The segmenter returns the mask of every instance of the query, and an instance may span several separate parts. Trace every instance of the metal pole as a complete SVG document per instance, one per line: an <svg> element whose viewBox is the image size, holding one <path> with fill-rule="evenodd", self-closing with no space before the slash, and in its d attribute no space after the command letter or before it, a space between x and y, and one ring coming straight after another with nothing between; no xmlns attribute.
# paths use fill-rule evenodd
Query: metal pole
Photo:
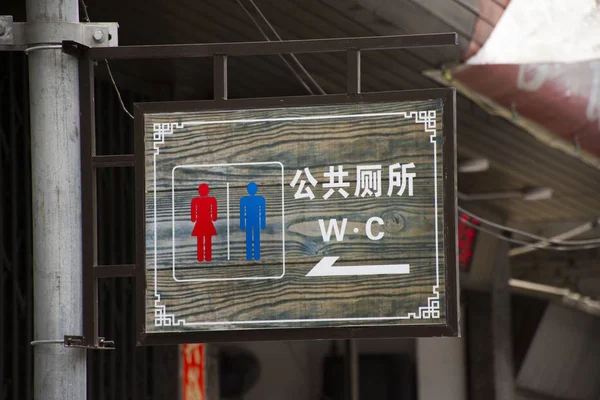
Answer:
<svg viewBox="0 0 600 400"><path fill-rule="evenodd" d="M360 50L347 50L347 90L348 94L357 94L361 93L361 54Z"/></svg>
<svg viewBox="0 0 600 400"><path fill-rule="evenodd" d="M346 389L348 390L346 398L348 400L359 400L359 356L357 347L357 343L355 339L348 339L346 342L346 371L347 382Z"/></svg>
<svg viewBox="0 0 600 400"><path fill-rule="evenodd" d="M33 226L34 340L59 340L64 336L82 334L82 277L80 163L78 63L74 57L62 53L60 48L46 48L29 51L29 76L32 164ZM86 353L84 349L67 348L55 343L42 343L34 346L34 395L36 399L61 400L80 400L86 398ZM79 22L78 0L26 0L28 22Z"/></svg>

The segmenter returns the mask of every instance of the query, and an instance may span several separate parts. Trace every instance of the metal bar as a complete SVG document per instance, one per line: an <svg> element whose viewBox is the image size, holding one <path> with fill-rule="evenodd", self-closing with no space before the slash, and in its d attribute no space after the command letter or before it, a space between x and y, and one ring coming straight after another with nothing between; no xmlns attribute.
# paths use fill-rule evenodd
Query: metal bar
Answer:
<svg viewBox="0 0 600 400"><path fill-rule="evenodd" d="M95 154L95 117L94 94L94 66L92 61L82 58L79 63L80 75L81 143L81 179L82 201L82 227L84 234L82 238L83 286L83 334L86 345L92 346L98 344L98 282L94 275L94 267L98 262L97 245L97 178L93 163L93 158Z"/></svg>
<svg viewBox="0 0 600 400"><path fill-rule="evenodd" d="M136 271L136 264L116 264L114 265L98 265L94 266L93 272L96 279L103 278L128 277L135 277Z"/></svg>
<svg viewBox="0 0 600 400"><path fill-rule="evenodd" d="M349 49L368 50L401 49L421 47L431 47L453 45L457 45L457 33L437 33L435 34L403 35L370 37L302 40L249 42L202 44L158 45L106 47L107 48L90 48L87 54L92 60L107 59L144 59L167 58L211 57L217 55L240 56L315 53L345 51Z"/></svg>
<svg viewBox="0 0 600 400"><path fill-rule="evenodd" d="M346 357L345 362L346 366L347 386L347 393L346 400L359 400L359 356L357 348L357 343L355 339L348 339L346 342Z"/></svg>
<svg viewBox="0 0 600 400"><path fill-rule="evenodd" d="M130 189L133 182L127 182L127 174L121 173L119 177L119 186L118 193L121 194L123 203L120 205L119 210L120 231L122 235L124 246L121 246L122 252L119 262L132 262L132 257L130 257L131 249L135 248L133 240L133 233L131 229L134 225L129 216L133 210L134 201L130 194ZM118 312L113 316L113 324L117 325L118 329L113 337L115 341L124 350L126 349L127 344L132 336L133 329L127 329L130 323L131 317L135 315L135 309L131 308L125 297L130 285L130 280L118 279L118 290L115 294L117 302L117 308ZM128 352L122 350L119 354L115 353L114 357L117 361L117 367L112 373L119 377L116 382L117 390L113 398L116 399L127 399L125 382L127 378L126 370L127 366L124 357ZM132 135L128 130L129 117L125 114L120 112L117 113L118 119L116 130L119 139L118 146L118 152L127 152L127 142ZM123 100L129 105L129 93L123 92ZM133 171L127 170L128 174Z"/></svg>
<svg viewBox="0 0 600 400"><path fill-rule="evenodd" d="M97 155L92 157L92 161L94 168L99 168L122 167L131 167L135 166L135 155Z"/></svg>
<svg viewBox="0 0 600 400"><path fill-rule="evenodd" d="M442 131L443 161L443 173L446 178L443 182L443 190L444 196L443 200L444 214L444 235L447 239L444 249L444 256L447 264L454 267L446 268L446 281L450 284L446 285L446 312L448 325L458 337L460 333L460 326L458 317L460 306L460 299L458 265L457 221L457 199L456 195L457 189L457 164L456 105L456 90L452 87L444 97L444 107Z"/></svg>
<svg viewBox="0 0 600 400"><path fill-rule="evenodd" d="M120 208L117 197L123 194L116 185L116 176L124 171L111 168L104 171L106 197L108 201L109 208L102 219L104 223L109 222L105 232L109 232L108 243L108 260L110 264L123 263L122 258L118 254L123 242L119 239L123 232L119 229L119 223L123 221L118 212ZM121 279L104 279L103 284L104 304L101 309L103 316L102 332L112 340L116 339L116 320L117 310L116 305L117 285ZM115 136L122 137L123 133L118 134L115 124L115 114L122 111L114 105L119 103L120 95L107 84L108 91L104 104L98 104L108 112L104 114L106 133L104 139L109 154L115 154L123 151L117 147ZM117 398L115 389L117 378L116 352L110 352L106 356L106 360L104 364L108 379L105 380L107 397L113 399ZM95 278L99 280L98 272L106 272L106 267L94 266ZM121 272L118 267L112 273Z"/></svg>
<svg viewBox="0 0 600 400"><path fill-rule="evenodd" d="M352 96L345 94L336 94L321 96L292 96L277 98L251 98L231 99L227 100L228 109L250 109L264 107L310 106L340 104L364 102L410 101L417 101L435 98L445 98L452 89L444 88L433 88L435 89L411 90L406 90L399 92L384 92L362 93ZM139 117L143 119L143 113L168 112L191 112L201 110L218 110L223 108L223 103L211 100L204 100L200 101L172 102L164 102L142 103L137 106L143 110ZM137 159L136 165L143 165L144 159Z"/></svg>
<svg viewBox="0 0 600 400"><path fill-rule="evenodd" d="M456 336L456 332L445 324L441 323L427 326L414 326L410 325L394 327L358 327L344 328L340 327L328 328L322 328L268 329L261 329L234 331L207 331L197 332L183 331L175 333L145 333L137 337L137 345L160 345L190 343L231 342L248 341L309 340L319 340L328 339L332 340L345 339L350 337L371 338L425 337ZM138 299L135 306L139 304Z"/></svg>
<svg viewBox="0 0 600 400"><path fill-rule="evenodd" d="M108 325L105 329L106 332L110 332L110 339L116 338L117 325L116 322L116 316L118 315L117 302L116 296L120 287L120 280L111 279L110 286L110 290L107 296L109 297L109 313L105 318L109 321ZM108 356L109 366L108 392L111 399L117 399L116 388L117 382L123 378L121 377L117 378L117 356L116 352L109 352Z"/></svg>
<svg viewBox="0 0 600 400"><path fill-rule="evenodd" d="M347 51L347 81L347 90L348 94L359 94L361 91L361 51L352 49Z"/></svg>
<svg viewBox="0 0 600 400"><path fill-rule="evenodd" d="M135 216L135 256L134 258L136 266L135 289L136 295L135 310L136 320L135 318L137 344L141 344L142 338L144 334L145 320L145 312L146 290L154 290L146 287L145 272L145 259L146 255L145 238L146 233L145 216L145 168L144 164L145 154L144 131L144 115L141 109L134 104L134 152L136 159L136 167L134 172L135 192L135 204L134 208ZM136 380L134 374L132 381Z"/></svg>
<svg viewBox="0 0 600 400"><path fill-rule="evenodd" d="M120 392L117 399L127 399L129 391L128 381L130 383L132 374L130 365L132 360L131 353L127 351L133 338L130 332L134 332L135 322L135 307L132 306L131 297L127 295L135 290L131 290L132 284L132 280L122 280L122 288L119 292L119 312L117 316L120 319L115 319L115 323L119 323L120 331L119 338L115 337L116 342L122 350L118 353L119 359L119 368L115 372L122 378L118 380L120 388Z"/></svg>
<svg viewBox="0 0 600 400"><path fill-rule="evenodd" d="M227 55L215 55L213 58L213 74L214 100L227 100L228 94Z"/></svg>
<svg viewBox="0 0 600 400"><path fill-rule="evenodd" d="M97 239L96 244L98 257L95 263L109 264L113 261L107 259L107 243L112 237L110 230L112 223L105 223L105 218L98 220L97 215L104 215L111 208L107 204L106 176L108 171L104 170L101 172L94 170L93 172L96 178L96 207ZM110 93L110 88L95 82L94 87L94 105L95 115L103 115L94 124L95 150L92 154L92 160L97 153L106 153L110 154L106 147L107 136L106 131L110 132L110 128L106 128L106 115L108 111L106 107L107 102L107 98ZM103 352L94 352L93 357L96 363L97 368L93 376L94 384L94 395L101 399L109 397L106 392L106 384L107 370L106 361L107 355ZM107 298L106 291L106 282L101 282L94 277L97 283L98 297L98 332L101 328L106 328L106 303ZM90 205L84 204L84 209ZM106 329L102 332L107 333Z"/></svg>
<svg viewBox="0 0 600 400"><path fill-rule="evenodd" d="M65 53L77 58L80 58L86 50L88 50L90 47L72 40L66 40L62 42L62 51Z"/></svg>

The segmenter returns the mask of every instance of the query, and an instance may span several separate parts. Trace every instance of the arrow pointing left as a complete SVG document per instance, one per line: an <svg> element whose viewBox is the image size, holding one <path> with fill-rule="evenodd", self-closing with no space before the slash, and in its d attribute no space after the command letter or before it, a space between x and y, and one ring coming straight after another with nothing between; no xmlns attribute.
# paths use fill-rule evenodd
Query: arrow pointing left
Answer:
<svg viewBox="0 0 600 400"><path fill-rule="evenodd" d="M333 267L333 264L340 258L337 256L329 256L327 257L323 257L309 272L306 276L341 276L364 275L400 274L407 274L410 272L410 268L409 264L394 264L378 265L356 266L345 266Z"/></svg>

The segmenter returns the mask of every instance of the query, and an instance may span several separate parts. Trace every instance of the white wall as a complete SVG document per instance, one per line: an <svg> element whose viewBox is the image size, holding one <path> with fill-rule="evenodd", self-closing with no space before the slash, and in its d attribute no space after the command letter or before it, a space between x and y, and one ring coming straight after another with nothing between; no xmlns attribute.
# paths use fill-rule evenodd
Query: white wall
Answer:
<svg viewBox="0 0 600 400"><path fill-rule="evenodd" d="M583 313L554 304L550 304L547 309L530 346L517 378L517 387L545 395L568 399L594 399L600 390L600 319L588 314Z"/></svg>
<svg viewBox="0 0 600 400"><path fill-rule="evenodd" d="M323 368L322 363L324 357L329 354L333 341L262 342L236 343L235 345L249 350L256 355L261 365L261 373L258 383L242 398L246 400L280 400L320 400L321 396ZM370 339L358 341L358 350L360 354L397 353L409 354L415 356L414 339ZM340 356L344 353L344 341L338 341L337 346Z"/></svg>
<svg viewBox="0 0 600 400"><path fill-rule="evenodd" d="M466 377L465 342L464 338L418 338L416 342L418 400L463 400L467 398L466 387Z"/></svg>
<svg viewBox="0 0 600 400"><path fill-rule="evenodd" d="M322 386L322 360L330 351L332 341L296 341L292 342L260 342L236 343L235 345L249 350L256 355L261 365L261 375L256 385L244 396L244 400L282 399L287 400L317 400L321 398L320 394ZM384 353L412 355L416 359L418 400L463 400L467 398L466 389L465 342L463 338L424 338L420 339L380 339L358 340L358 349L361 354L373 354ZM344 341L338 341L339 355L344 353Z"/></svg>
<svg viewBox="0 0 600 400"><path fill-rule="evenodd" d="M247 400L281 399L290 400L307 400L312 398L311 394L314 390L312 383L312 365L314 361L310 355L308 342L254 342L239 345L253 352L260 362L261 372L259 380L256 384L243 398Z"/></svg>

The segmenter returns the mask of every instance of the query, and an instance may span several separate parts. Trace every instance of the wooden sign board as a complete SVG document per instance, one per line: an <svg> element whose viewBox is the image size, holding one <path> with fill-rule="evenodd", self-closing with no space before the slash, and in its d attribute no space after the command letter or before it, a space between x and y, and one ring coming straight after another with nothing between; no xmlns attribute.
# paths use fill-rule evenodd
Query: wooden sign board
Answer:
<svg viewBox="0 0 600 400"><path fill-rule="evenodd" d="M146 240L138 245L138 255L146 264L138 273L138 331L140 344L210 341L391 336L433 336L458 334L456 259L455 140L454 91L447 89L376 94L177 103L137 104L136 109L136 176L139 231Z"/></svg>

